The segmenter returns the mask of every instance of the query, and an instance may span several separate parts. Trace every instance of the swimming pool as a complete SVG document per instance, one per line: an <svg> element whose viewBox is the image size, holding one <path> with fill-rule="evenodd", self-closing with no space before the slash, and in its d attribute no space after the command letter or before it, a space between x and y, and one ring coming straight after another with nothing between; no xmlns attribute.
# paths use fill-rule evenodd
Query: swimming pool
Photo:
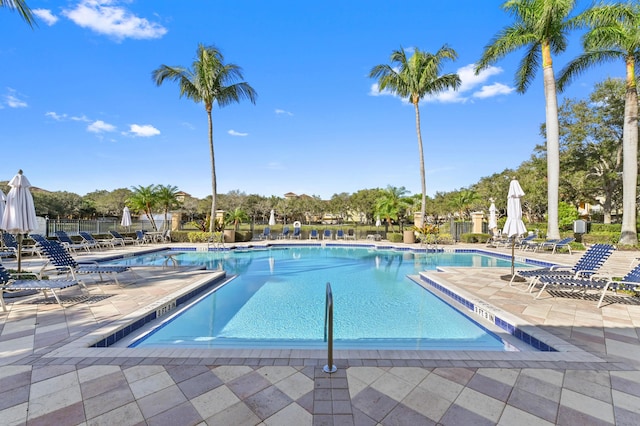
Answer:
<svg viewBox="0 0 640 426"><path fill-rule="evenodd" d="M473 253L418 253L346 247L287 247L258 250L210 252L172 252L170 257L181 265L205 264L209 270L221 268L237 276L221 287L197 300L135 339L131 345L137 347L259 347L306 348L323 347L326 282L331 282L334 298L334 344L336 348L501 350L512 350L499 337L449 305L408 277L424 270L445 266L508 267L511 261ZM167 260L166 253L154 253L140 258L134 257L116 261L121 264L161 264Z"/></svg>

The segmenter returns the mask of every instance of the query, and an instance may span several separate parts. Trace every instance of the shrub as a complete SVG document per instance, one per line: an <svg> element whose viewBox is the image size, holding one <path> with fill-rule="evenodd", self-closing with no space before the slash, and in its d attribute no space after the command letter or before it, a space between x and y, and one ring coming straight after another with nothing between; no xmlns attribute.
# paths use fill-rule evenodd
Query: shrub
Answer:
<svg viewBox="0 0 640 426"><path fill-rule="evenodd" d="M391 232L393 233L387 233L387 239L388 241L396 243L404 241L403 240L403 234L395 232Z"/></svg>
<svg viewBox="0 0 640 426"><path fill-rule="evenodd" d="M461 242L468 243L479 243L479 242L483 243L487 241L490 237L490 235L489 234L479 233L464 233L460 235Z"/></svg>
<svg viewBox="0 0 640 426"><path fill-rule="evenodd" d="M599 233L603 232L608 233L621 233L621 224L610 224L596 223L590 222L590 233Z"/></svg>

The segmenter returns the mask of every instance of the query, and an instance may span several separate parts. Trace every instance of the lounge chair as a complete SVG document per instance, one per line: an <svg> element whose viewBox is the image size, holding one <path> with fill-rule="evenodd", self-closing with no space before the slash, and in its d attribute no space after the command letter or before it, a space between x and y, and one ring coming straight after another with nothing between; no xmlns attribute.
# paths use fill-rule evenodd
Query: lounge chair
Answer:
<svg viewBox="0 0 640 426"><path fill-rule="evenodd" d="M63 305L56 291L60 290L78 285L84 290L88 291L83 282L75 279L50 279L46 280L36 279L13 279L9 272L1 263L0 266L0 304L6 313L6 303L4 300L3 293L8 290L31 290L42 291L46 299L50 290L58 304ZM18 276L31 275L37 278L37 274L33 273L22 273Z"/></svg>
<svg viewBox="0 0 640 426"><path fill-rule="evenodd" d="M271 232L270 227L265 227L262 234L260 235L260 239L269 240L271 237Z"/></svg>
<svg viewBox="0 0 640 426"><path fill-rule="evenodd" d="M521 239L515 243L515 248L519 248L521 250L529 250L529 249L533 250L539 244L532 241L536 238L536 234L531 234Z"/></svg>
<svg viewBox="0 0 640 426"><path fill-rule="evenodd" d="M55 234L57 238L67 250L75 253L78 250L84 250L90 252L90 246L84 242L78 243L72 240L70 236L64 231L56 231Z"/></svg>
<svg viewBox="0 0 640 426"><path fill-rule="evenodd" d="M112 274L117 285L120 285L117 275L124 272L129 272L136 277L136 275L129 266L108 265L100 265L96 262L77 262L62 245L57 241L50 241L41 244L41 250L58 272L69 274L76 280L76 275L83 274L98 274L101 282L103 279L103 274Z"/></svg>
<svg viewBox="0 0 640 426"><path fill-rule="evenodd" d="M98 240L93 237L89 232L80 231L79 234L83 239L83 243L84 242L91 248L101 249L102 248L114 248L115 246L111 239L107 240Z"/></svg>
<svg viewBox="0 0 640 426"><path fill-rule="evenodd" d="M340 240L340 239L344 240L345 238L345 234L343 230L342 229L338 229L336 232L336 240Z"/></svg>
<svg viewBox="0 0 640 426"><path fill-rule="evenodd" d="M289 238L290 230L289 226L285 226L283 229L283 230L279 237L281 239L285 239Z"/></svg>
<svg viewBox="0 0 640 426"><path fill-rule="evenodd" d="M126 237L122 236L119 232L112 230L108 232L113 236L112 241L114 245L119 245L126 246L126 244L136 244L135 240L131 237Z"/></svg>
<svg viewBox="0 0 640 426"><path fill-rule="evenodd" d="M318 230L314 229L310 230L309 239L319 239Z"/></svg>
<svg viewBox="0 0 640 426"><path fill-rule="evenodd" d="M151 236L147 235L145 231L143 230L137 230L135 231L136 235L135 243L138 245L142 245L144 244L153 242L153 238Z"/></svg>
<svg viewBox="0 0 640 426"><path fill-rule="evenodd" d="M345 239L348 240L355 240L356 238L356 234L354 229L350 228L351 229L348 229L345 235Z"/></svg>
<svg viewBox="0 0 640 426"><path fill-rule="evenodd" d="M2 240L5 246L2 252L11 252L6 254L11 255L17 256L18 251L19 247L18 243L14 235L7 232L2 232ZM21 247L21 253L24 254L34 255L37 254L41 256L37 247L36 246L26 245L23 244Z"/></svg>
<svg viewBox="0 0 640 426"><path fill-rule="evenodd" d="M291 234L291 239L300 239L301 237L301 228L299 227L294 227L294 230L292 236Z"/></svg>
<svg viewBox="0 0 640 426"><path fill-rule="evenodd" d="M613 276L604 277L594 274L587 278L583 277L555 276L546 276L540 277L539 281L542 285L541 291L536 295L537 299L548 286L571 288L573 293L577 288L585 297L587 291L591 289L599 290L601 293L598 303L596 307L600 308L605 297L607 290L612 290L615 292L620 289L632 291L636 291L640 284L640 263L632 269L620 280L616 280Z"/></svg>
<svg viewBox="0 0 640 426"><path fill-rule="evenodd" d="M561 248L567 248L570 254L572 254L570 243L576 239L572 237L568 237L557 241L546 241L539 244L535 249L535 251L540 250L552 250L552 253L556 253L557 250Z"/></svg>
<svg viewBox="0 0 640 426"><path fill-rule="evenodd" d="M588 248L584 254L579 258L573 266L568 266L556 265L546 268L541 268L517 271L514 277L518 276L530 279L527 290L531 292L539 280L541 276L568 276L588 278L599 270L608 258L610 257L614 250L614 246L607 244L594 244ZM513 277L509 285L512 285Z"/></svg>
<svg viewBox="0 0 640 426"><path fill-rule="evenodd" d="M331 240L332 238L332 231L328 229L325 229L323 232L323 240Z"/></svg>

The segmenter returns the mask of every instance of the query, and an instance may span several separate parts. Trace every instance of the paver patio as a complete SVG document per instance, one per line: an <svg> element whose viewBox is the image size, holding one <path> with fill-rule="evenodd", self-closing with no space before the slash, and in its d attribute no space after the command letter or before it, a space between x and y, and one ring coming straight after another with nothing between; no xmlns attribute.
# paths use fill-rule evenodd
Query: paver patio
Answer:
<svg viewBox="0 0 640 426"><path fill-rule="evenodd" d="M548 296L538 300L501 280L505 268L460 268L427 274L447 286L483 300L500 310L566 342L576 350L563 352L336 351L334 355L338 371L331 375L321 371L327 357L323 351L232 349L188 350L182 349L88 348L88 343L115 324L177 291L207 278L213 271L199 271L186 268L137 267L136 272L143 277L130 286L101 285L102 293L89 280L92 296L84 299L74 290L63 293L64 309L54 303L44 303L41 295L8 301L9 312L0 314L0 423L10 425L115 425L196 425L200 424L259 425L461 425L528 425L560 424L640 425L640 304L614 303L597 310L596 301ZM602 269L624 273L637 253L616 251ZM524 254L530 257L572 264L581 254Z"/></svg>

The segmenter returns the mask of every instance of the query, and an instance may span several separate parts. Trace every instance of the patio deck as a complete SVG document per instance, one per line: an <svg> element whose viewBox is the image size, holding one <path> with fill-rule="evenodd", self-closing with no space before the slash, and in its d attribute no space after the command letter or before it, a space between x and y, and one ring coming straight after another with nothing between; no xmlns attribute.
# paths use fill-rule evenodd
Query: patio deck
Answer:
<svg viewBox="0 0 640 426"><path fill-rule="evenodd" d="M428 425L559 424L640 425L640 304L614 303L597 310L595 300L546 297L538 300L501 280L505 268L486 269L464 268L428 273L442 284L484 300L501 311L535 325L579 350L569 352L342 351L333 354L339 371L330 375L321 371L327 360L324 351L227 349L196 350L172 349L87 348L88 344L131 317L186 287L208 278L213 272L183 268L141 267L135 269L142 278L129 286L102 285L103 293L94 290L90 299L77 298L76 290L62 294L66 309L54 303L44 303L41 295L7 301L9 312L0 314L0 417L2 424L181 425L218 424L251 425ZM616 251L602 269L623 273L638 252ZM571 264L582 254L524 253L528 257ZM147 248L130 247L102 253L131 252ZM481 244L468 247L486 249Z"/></svg>

